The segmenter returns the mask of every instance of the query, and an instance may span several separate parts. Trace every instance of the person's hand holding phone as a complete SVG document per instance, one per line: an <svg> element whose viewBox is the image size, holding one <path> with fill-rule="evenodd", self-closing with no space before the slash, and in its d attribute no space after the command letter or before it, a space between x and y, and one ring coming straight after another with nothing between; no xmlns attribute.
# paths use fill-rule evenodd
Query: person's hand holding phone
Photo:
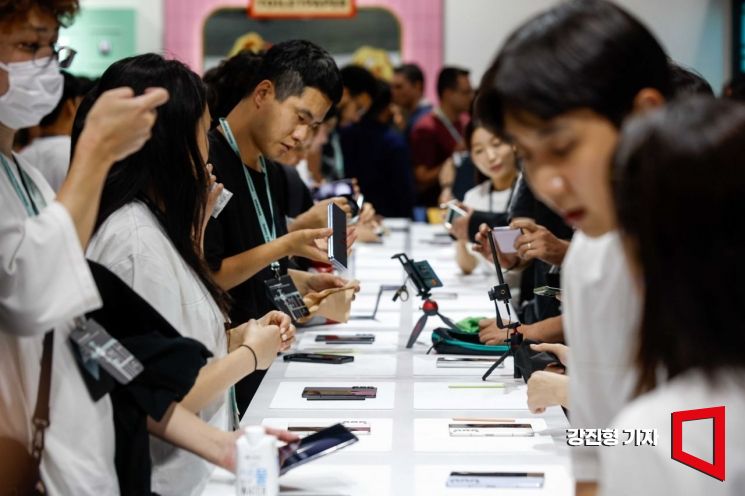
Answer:
<svg viewBox="0 0 745 496"><path fill-rule="evenodd" d="M326 247L332 232L331 228L321 228L319 229L304 229L291 232L279 238L284 241L283 253L287 256L293 256L306 258L318 262L329 263Z"/></svg>
<svg viewBox="0 0 745 496"><path fill-rule="evenodd" d="M455 237L459 241L463 241L468 242L468 228L473 209L459 202L454 204L463 211L467 215L459 215L454 217L450 224L449 234ZM446 212L446 218L449 213Z"/></svg>
<svg viewBox="0 0 745 496"><path fill-rule="evenodd" d="M475 238L476 243L472 246L474 251L480 254L489 261L493 261L490 245L489 238L492 234L492 229L486 224L481 224ZM516 253L512 254L502 253L497 246L497 257L499 262L503 269L510 269L516 267L520 260Z"/></svg>
<svg viewBox="0 0 745 496"><path fill-rule="evenodd" d="M569 245L569 241L562 240L556 237L553 233L543 226L537 225L534 221L527 219L518 219L511 223L510 227L522 229L523 234L515 240L515 246L521 259L528 261L528 260L539 259L547 263L554 265L561 265L567 252Z"/></svg>

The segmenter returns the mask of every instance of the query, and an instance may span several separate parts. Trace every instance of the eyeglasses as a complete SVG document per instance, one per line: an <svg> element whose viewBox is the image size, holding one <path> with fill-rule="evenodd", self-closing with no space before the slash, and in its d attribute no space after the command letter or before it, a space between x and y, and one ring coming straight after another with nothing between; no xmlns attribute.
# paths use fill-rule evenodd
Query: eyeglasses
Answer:
<svg viewBox="0 0 745 496"><path fill-rule="evenodd" d="M77 52L72 48L64 46L52 46L52 55L42 55L42 46L38 45L35 48L33 61L34 65L40 68L45 68L50 64L52 60L56 60L60 68L63 69L69 68L73 61Z"/></svg>
<svg viewBox="0 0 745 496"><path fill-rule="evenodd" d="M60 68L65 69L69 67L73 61L77 52L73 49L69 47L63 46L35 43L21 42L12 46L17 50L31 55L33 64L37 67L42 68L46 68L53 60L57 61Z"/></svg>

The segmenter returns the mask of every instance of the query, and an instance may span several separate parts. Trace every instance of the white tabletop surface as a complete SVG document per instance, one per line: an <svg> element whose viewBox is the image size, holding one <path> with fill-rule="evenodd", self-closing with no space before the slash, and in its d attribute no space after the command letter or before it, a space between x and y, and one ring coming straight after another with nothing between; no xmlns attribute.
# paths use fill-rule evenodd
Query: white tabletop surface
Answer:
<svg viewBox="0 0 745 496"><path fill-rule="evenodd" d="M500 371L489 381L504 383L505 389L476 389L464 400L457 395L444 396L436 401L422 394L447 390L448 384L484 384L472 370L430 373L424 357L431 342L429 330L440 324L438 319L431 319L413 349L404 348L411 329L420 314L420 302L411 287L408 302L391 302L392 293L385 293L376 321L354 320L342 325L316 327L299 330L300 347L309 346L316 332L358 332L386 334L377 347L353 346L349 351L359 358L358 366L335 370L336 365L285 364L280 357L270 368L242 421L243 425L265 424L273 425L333 422L337 420L363 420L370 423L373 438L289 472L281 478L281 494L304 495L442 495L510 494L573 495L573 487L569 467L569 454L564 438L567 421L561 408L551 408L541 415L533 415L524 407L515 410L515 397L525 382ZM391 258L392 254L404 252L416 261L427 259L445 284L434 293L445 293L438 301L441 311L455 321L468 316L494 317L494 307L487 297L487 290L496 283L496 277L480 274L468 276L461 275L454 261L454 247L430 243L429 240L441 240L442 227L414 224L395 219L385 223L394 230L381 244L356 246L351 265L354 277L361 281L360 306L352 305L352 314L371 312L380 284L401 284L405 277L399 263ZM322 409L308 407L303 401L276 401L279 392L295 391L299 385L386 385L392 396L380 409L345 408L337 403ZM442 443L433 442L447 426L447 420L455 417L520 419L541 427L540 437L527 442L518 438L502 443L494 437L492 446L484 437L471 444L461 439L443 437L443 443L451 443L452 450L443 449ZM499 471L504 470L541 471L547 474L543 490L450 489L445 484L450 471ZM217 469L203 495L235 495L232 476ZM501 409L498 395L510 398ZM381 368L372 367L377 358ZM285 403L293 408L276 408Z"/></svg>

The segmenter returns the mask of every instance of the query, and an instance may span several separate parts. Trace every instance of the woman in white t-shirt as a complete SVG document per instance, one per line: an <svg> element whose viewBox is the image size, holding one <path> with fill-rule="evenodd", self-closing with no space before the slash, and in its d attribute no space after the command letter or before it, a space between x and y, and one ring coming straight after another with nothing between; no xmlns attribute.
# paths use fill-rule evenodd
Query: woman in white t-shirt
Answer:
<svg viewBox="0 0 745 496"><path fill-rule="evenodd" d="M745 300L744 269L745 238L741 226L745 213L745 107L732 102L700 97L672 103L625 126L615 158L615 201L624 248L644 302L638 342L634 342L638 372L637 397L616 416L613 427L618 429L619 445L601 449L601 491L603 495L745 495L745 362L742 305ZM655 445L628 442L638 429L656 430ZM712 419L705 422L686 421L676 435L676 425L681 425L680 411L711 409L689 417ZM687 456L699 458L697 470L680 461ZM702 170L709 179L701 183ZM706 229L714 221L718 228Z"/></svg>
<svg viewBox="0 0 745 496"><path fill-rule="evenodd" d="M505 141L484 127L475 117L469 122L465 132L465 139L473 162L477 168L476 180L477 186L467 191L464 197L463 204L468 212L476 210L494 213L507 213L517 180L518 174L516 152L514 146ZM456 244L456 260L461 270L467 274L471 274L481 263L490 274L494 271L493 267L477 254L473 252L466 240L458 240Z"/></svg>
<svg viewBox="0 0 745 496"><path fill-rule="evenodd" d="M238 428L232 386L239 380L256 370L268 368L278 352L288 348L294 337L294 329L288 316L279 312L271 312L257 321L252 320L226 332L227 296L213 281L202 258L202 238L206 222L222 187L212 185L214 178L205 164L210 117L206 107L205 90L198 76L180 62L166 60L154 53L117 61L103 75L97 89L81 105L77 121L83 122L88 105L96 95L111 86L130 86L138 93L157 83L169 90L170 101L160 108L151 140L138 152L114 165L104 188L96 231L88 249L88 256L116 274L152 305L183 335L201 341L213 355L213 359L201 370L194 386L180 404L213 426L225 431ZM152 465L152 490L162 495L201 494L213 467L193 454L153 438L150 444ZM229 353L228 334L239 345Z"/></svg>

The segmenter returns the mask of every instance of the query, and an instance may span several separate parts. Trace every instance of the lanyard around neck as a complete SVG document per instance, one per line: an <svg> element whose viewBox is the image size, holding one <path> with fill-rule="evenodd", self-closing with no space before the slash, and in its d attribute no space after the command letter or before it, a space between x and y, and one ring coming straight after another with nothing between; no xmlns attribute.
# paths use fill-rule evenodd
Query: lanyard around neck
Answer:
<svg viewBox="0 0 745 496"><path fill-rule="evenodd" d="M442 123L450 134L457 144L463 141L463 138L450 120L444 113L440 107L436 107L433 111L434 116Z"/></svg>
<svg viewBox="0 0 745 496"><path fill-rule="evenodd" d="M241 165L254 206L265 243L268 243L276 239L276 226L274 222L273 202L264 158L260 154L259 159L261 169L264 179L266 193L268 201L270 214L271 228L258 197L254 182L245 164L241 161ZM220 117L219 121L228 143L239 159L241 159L238 144L226 119ZM279 269L279 262L276 261L271 264L271 269L277 273Z"/></svg>
<svg viewBox="0 0 745 496"><path fill-rule="evenodd" d="M505 211L509 211L510 204L511 204L516 187L518 179L517 177L513 182L512 186L511 186L509 195L506 204ZM489 189L488 193L489 203L489 212L493 214L493 198L494 188L493 183L489 179Z"/></svg>
<svg viewBox="0 0 745 496"><path fill-rule="evenodd" d="M43 196L30 176L18 165L17 169L21 180L20 184L4 155L0 154L0 161L6 174L8 177L18 197L21 201L29 217L37 216L39 212L37 204L42 207L46 206L46 202Z"/></svg>

